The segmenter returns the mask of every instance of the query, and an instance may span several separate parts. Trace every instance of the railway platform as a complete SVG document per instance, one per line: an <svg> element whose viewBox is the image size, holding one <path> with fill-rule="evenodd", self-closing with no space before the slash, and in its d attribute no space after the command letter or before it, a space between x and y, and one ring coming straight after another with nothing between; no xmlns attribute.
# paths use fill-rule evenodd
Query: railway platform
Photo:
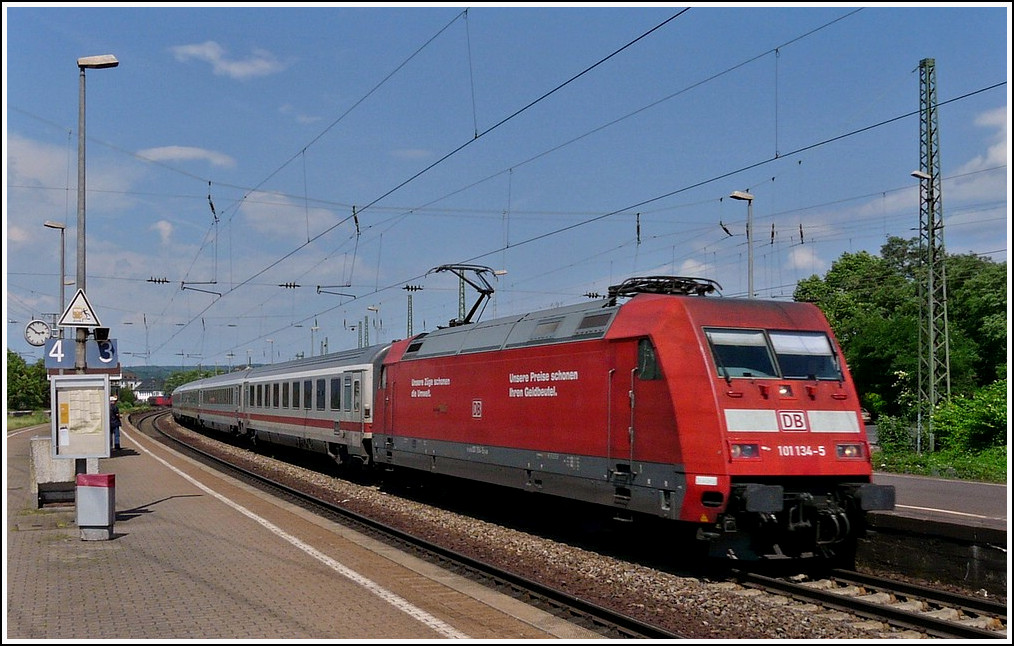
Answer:
<svg viewBox="0 0 1014 646"><path fill-rule="evenodd" d="M108 540L84 540L73 503L40 504L31 489L31 437L48 434L47 426L7 432L5 454L7 532L5 536L5 643L40 640L145 639L257 640L470 639L597 639L601 636L277 500L214 472L149 439L125 422L122 435L124 450L99 462L99 473L114 474L115 517Z"/></svg>

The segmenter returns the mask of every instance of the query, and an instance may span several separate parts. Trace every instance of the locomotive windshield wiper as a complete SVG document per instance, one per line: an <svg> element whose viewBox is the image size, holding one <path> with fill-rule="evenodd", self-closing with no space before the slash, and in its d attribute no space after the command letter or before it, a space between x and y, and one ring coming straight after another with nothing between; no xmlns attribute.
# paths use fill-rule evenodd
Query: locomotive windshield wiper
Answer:
<svg viewBox="0 0 1014 646"><path fill-rule="evenodd" d="M727 385L731 387L731 377L729 372L722 359L721 358L720 354L714 346L712 346L712 353L727 383Z"/></svg>

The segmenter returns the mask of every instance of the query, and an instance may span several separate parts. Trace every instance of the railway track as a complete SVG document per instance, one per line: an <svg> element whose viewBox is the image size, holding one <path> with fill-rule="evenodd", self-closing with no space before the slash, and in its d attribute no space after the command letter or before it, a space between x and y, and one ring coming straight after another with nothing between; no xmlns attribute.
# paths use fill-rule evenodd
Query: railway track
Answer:
<svg viewBox="0 0 1014 646"><path fill-rule="evenodd" d="M588 601L475 559L419 537L384 524L372 518L276 481L268 477L224 460L220 457L185 442L163 428L169 416L155 412L134 420L139 430L144 433L147 426L160 434L164 441L198 457L201 462L212 465L289 501L311 510L416 556L440 564L443 568L482 583L491 588L610 638L625 639L679 639L683 636Z"/></svg>
<svg viewBox="0 0 1014 646"><path fill-rule="evenodd" d="M892 636L955 639L1007 639L1006 605L981 599L851 572L835 571L828 576L814 579L804 575L780 577L735 569L725 579L714 584L717 591L737 587L742 594L759 594L791 600L802 606L842 613L854 623L882 624ZM294 488L273 483L258 486L270 486L275 493L300 502L345 523L356 523L361 531L382 535L401 549L440 563L446 568L484 582L489 586L611 638L680 638L679 632L653 625L648 621L582 599L580 594L568 594L467 555L378 522L367 515L358 514ZM244 477L263 482L263 476L250 472ZM206 459L219 462L219 458L209 454Z"/></svg>
<svg viewBox="0 0 1014 646"><path fill-rule="evenodd" d="M811 580L795 580L741 571L736 573L739 584L745 587L786 595L796 600L837 609L931 637L946 639L1008 639L1006 605L977 598L850 571L835 570L830 576Z"/></svg>

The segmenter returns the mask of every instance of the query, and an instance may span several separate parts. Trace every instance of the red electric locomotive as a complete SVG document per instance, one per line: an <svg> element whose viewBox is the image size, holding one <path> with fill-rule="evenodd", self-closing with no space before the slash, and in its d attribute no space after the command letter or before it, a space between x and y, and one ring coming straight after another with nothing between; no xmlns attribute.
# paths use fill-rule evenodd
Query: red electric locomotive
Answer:
<svg viewBox="0 0 1014 646"><path fill-rule="evenodd" d="M715 554L743 559L773 557L850 559L864 529L866 512L894 508L894 487L875 485L858 396L829 324L814 304L712 296L717 284L704 279L651 275L613 286L605 299L480 322L470 322L479 301L463 321L387 345L253 368L180 386L172 398L176 419L330 454L340 462L361 461L377 467L437 473L597 504L627 519L648 516L673 521L673 527L687 529ZM483 277L481 285L470 281L485 298L493 292ZM475 270L480 279L485 268L458 265L437 269Z"/></svg>
<svg viewBox="0 0 1014 646"><path fill-rule="evenodd" d="M383 363L373 433L373 452L378 463L474 479L608 506L622 514L648 514L687 524L718 553L741 558L827 556L850 557L867 511L893 509L894 488L872 484L870 455L857 394L826 319L814 304L708 297L716 285L706 280L664 276L632 279L612 288L606 300L438 330L393 344Z"/></svg>

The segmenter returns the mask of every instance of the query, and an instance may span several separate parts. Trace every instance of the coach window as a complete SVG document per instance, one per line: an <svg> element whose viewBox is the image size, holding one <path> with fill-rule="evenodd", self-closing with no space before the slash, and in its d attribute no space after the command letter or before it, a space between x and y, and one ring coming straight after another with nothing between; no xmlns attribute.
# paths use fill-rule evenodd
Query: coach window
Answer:
<svg viewBox="0 0 1014 646"><path fill-rule="evenodd" d="M247 405L249 407L253 407L255 400L255 386L251 384L248 388L248 392Z"/></svg>
<svg viewBox="0 0 1014 646"><path fill-rule="evenodd" d="M325 410L326 394L326 380L322 378L316 380L316 410Z"/></svg>
<svg viewBox="0 0 1014 646"><path fill-rule="evenodd" d="M344 401L345 411L350 412L352 409L352 379L351 375L346 375L344 378Z"/></svg>
<svg viewBox="0 0 1014 646"><path fill-rule="evenodd" d="M272 405L274 408L278 408L280 403L280 399L279 394L280 387L278 383L274 383L272 386Z"/></svg>
<svg viewBox="0 0 1014 646"><path fill-rule="evenodd" d="M259 408L263 406L263 385L259 383L256 387L256 404Z"/></svg>
<svg viewBox="0 0 1014 646"><path fill-rule="evenodd" d="M656 351L653 344L650 339L640 339L638 349L638 375L641 380L656 380L662 378L657 361Z"/></svg>
<svg viewBox="0 0 1014 646"><path fill-rule="evenodd" d="M304 380L303 385L303 408L308 410L312 409L313 397L313 384L312 380Z"/></svg>
<svg viewBox="0 0 1014 646"><path fill-rule="evenodd" d="M340 378L334 376L330 381L330 410L340 410L340 393L341 389Z"/></svg>
<svg viewBox="0 0 1014 646"><path fill-rule="evenodd" d="M300 382L296 381L291 383L292 393L292 408L300 408Z"/></svg>
<svg viewBox="0 0 1014 646"><path fill-rule="evenodd" d="M290 385L289 382L286 382L281 385L282 391L282 408L289 408L289 389Z"/></svg>

